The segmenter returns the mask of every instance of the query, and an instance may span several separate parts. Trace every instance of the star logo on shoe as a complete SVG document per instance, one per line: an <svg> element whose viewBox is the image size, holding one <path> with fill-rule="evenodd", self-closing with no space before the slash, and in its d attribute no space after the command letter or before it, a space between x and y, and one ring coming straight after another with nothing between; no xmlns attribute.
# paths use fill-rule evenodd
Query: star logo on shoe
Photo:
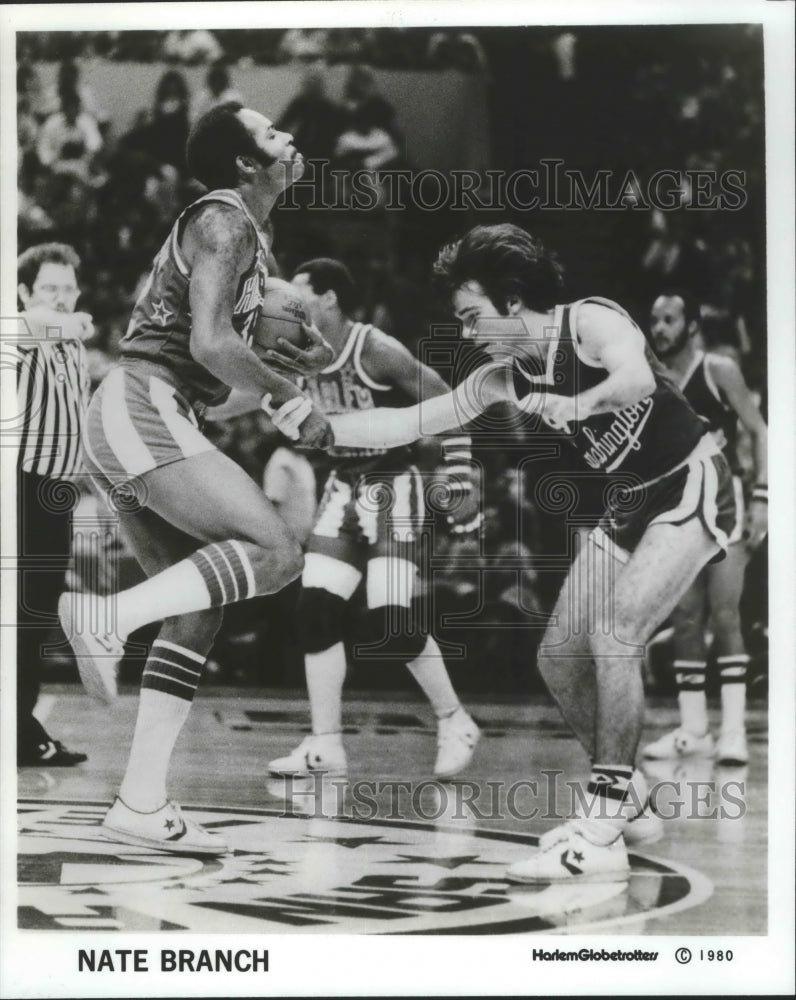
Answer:
<svg viewBox="0 0 796 1000"><path fill-rule="evenodd" d="M170 832L174 828L175 822L171 819L167 819L164 824L167 831Z"/></svg>
<svg viewBox="0 0 796 1000"><path fill-rule="evenodd" d="M560 861L562 866L573 875L578 875L582 874L582 869L572 862L575 861L583 861L583 855L579 852L567 849L561 853Z"/></svg>

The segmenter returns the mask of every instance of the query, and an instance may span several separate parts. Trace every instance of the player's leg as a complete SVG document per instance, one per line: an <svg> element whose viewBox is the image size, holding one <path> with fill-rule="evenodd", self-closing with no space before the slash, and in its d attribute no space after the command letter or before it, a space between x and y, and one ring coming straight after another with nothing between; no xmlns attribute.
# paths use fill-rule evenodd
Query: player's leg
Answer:
<svg viewBox="0 0 796 1000"><path fill-rule="evenodd" d="M93 660L102 656L119 659L122 641L134 630L150 622L202 610L277 591L297 576L304 562L299 545L257 486L237 464L214 449L145 472L134 485L139 501L169 524L195 539L202 547L138 585L103 599L63 595L60 606L62 622L73 643L84 678L90 674ZM103 698L99 683L93 693ZM107 691L104 700L112 699L113 691ZM99 634L92 626L98 621Z"/></svg>
<svg viewBox="0 0 796 1000"><path fill-rule="evenodd" d="M709 732L705 686L706 665L705 622L706 618L708 567L701 572L682 596L670 617L673 628L674 669L677 687L681 722L680 726L644 748L643 755L650 759L670 759L694 755L710 754L713 750L713 739Z"/></svg>
<svg viewBox="0 0 796 1000"><path fill-rule="evenodd" d="M375 480L363 483L358 492L358 509L363 530L372 543L367 566L367 607L359 633L357 648L368 658L385 658L405 664L427 698L438 720L438 748L434 771L436 777L451 777L468 765L480 736L480 729L462 706L454 689L438 644L422 620L414 601L419 573L425 513L423 503L422 480L417 469L413 467L380 483Z"/></svg>
<svg viewBox="0 0 796 1000"><path fill-rule="evenodd" d="M596 705L592 769L579 819L554 829L541 839L538 855L509 869L509 878L516 881L544 881L584 877L592 880L626 878L629 869L622 835L630 818L643 806L647 787L633 765L643 722L644 700L641 667L645 642L676 604L699 570L718 551L718 544L697 516L681 524L653 524L646 530L632 556L614 575L596 572L591 579L592 595L597 613L595 627L589 629L589 643L594 661L596 684Z"/></svg>
<svg viewBox="0 0 796 1000"><path fill-rule="evenodd" d="M269 770L277 775L316 773L344 774L348 767L342 740L342 697L347 665L344 639L349 603L362 577L363 548L354 506L352 487L346 480L333 473L326 484L315 525L308 545L302 577L302 588L297 605L298 633L304 655L305 671L313 733L289 754L270 762Z"/></svg>
<svg viewBox="0 0 796 1000"><path fill-rule="evenodd" d="M168 799L167 776L174 747L186 719L223 615L222 608L209 608L202 611L166 618L152 646L143 672L137 719L127 766L117 797L103 824L106 834L112 838L134 843L151 843L166 849L221 853L227 848L222 839L183 819ZM126 542L147 574L154 576L196 549L197 541L172 526L150 510L144 509L135 513L119 514L121 529Z"/></svg>
<svg viewBox="0 0 796 1000"><path fill-rule="evenodd" d="M724 560L707 568L709 604L714 638L714 650L719 670L721 690L721 730L718 743L718 758L720 762L742 764L749 760L745 734L746 680L749 658L744 646L739 609L746 563L746 554L743 544L737 543L730 546Z"/></svg>

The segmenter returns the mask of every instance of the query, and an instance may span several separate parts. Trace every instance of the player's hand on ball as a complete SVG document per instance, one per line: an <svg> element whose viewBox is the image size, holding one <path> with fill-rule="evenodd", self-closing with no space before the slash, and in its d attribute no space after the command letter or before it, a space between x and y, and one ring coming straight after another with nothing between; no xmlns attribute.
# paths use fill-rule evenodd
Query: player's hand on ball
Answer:
<svg viewBox="0 0 796 1000"><path fill-rule="evenodd" d="M570 433L570 422L578 422L578 416L574 398L550 393L545 393L539 401L541 415L544 422L554 429Z"/></svg>
<svg viewBox="0 0 796 1000"><path fill-rule="evenodd" d="M305 348L301 348L281 337L277 339L279 350L269 350L266 356L269 361L286 369L302 375L312 375L325 369L334 360L334 351L315 325L302 322L301 327L309 346Z"/></svg>

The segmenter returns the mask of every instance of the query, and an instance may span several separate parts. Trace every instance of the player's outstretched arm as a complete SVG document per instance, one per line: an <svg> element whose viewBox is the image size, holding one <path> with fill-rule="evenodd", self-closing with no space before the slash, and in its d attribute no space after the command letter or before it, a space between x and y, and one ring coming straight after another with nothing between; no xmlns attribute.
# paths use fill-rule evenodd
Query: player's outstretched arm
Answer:
<svg viewBox="0 0 796 1000"><path fill-rule="evenodd" d="M394 448L411 443L422 437L462 428L481 414L492 404L513 399L508 387L505 362L497 362L482 366L452 392L425 400L413 406L404 408L379 408L329 417L336 445L351 447L371 447Z"/></svg>

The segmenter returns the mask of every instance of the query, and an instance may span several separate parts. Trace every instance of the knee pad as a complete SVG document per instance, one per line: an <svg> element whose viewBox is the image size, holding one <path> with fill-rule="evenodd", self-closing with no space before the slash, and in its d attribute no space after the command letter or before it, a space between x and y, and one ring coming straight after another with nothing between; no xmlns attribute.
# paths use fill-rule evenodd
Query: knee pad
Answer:
<svg viewBox="0 0 796 1000"><path fill-rule="evenodd" d="M342 641L344 637L347 602L339 596L321 588L310 587L302 589L296 608L297 622L297 633L301 650L304 654L321 652Z"/></svg>
<svg viewBox="0 0 796 1000"><path fill-rule="evenodd" d="M387 660L406 664L417 658L426 646L428 635L421 631L419 617L411 607L387 605L367 610L358 620L354 644L354 659L370 661Z"/></svg>

